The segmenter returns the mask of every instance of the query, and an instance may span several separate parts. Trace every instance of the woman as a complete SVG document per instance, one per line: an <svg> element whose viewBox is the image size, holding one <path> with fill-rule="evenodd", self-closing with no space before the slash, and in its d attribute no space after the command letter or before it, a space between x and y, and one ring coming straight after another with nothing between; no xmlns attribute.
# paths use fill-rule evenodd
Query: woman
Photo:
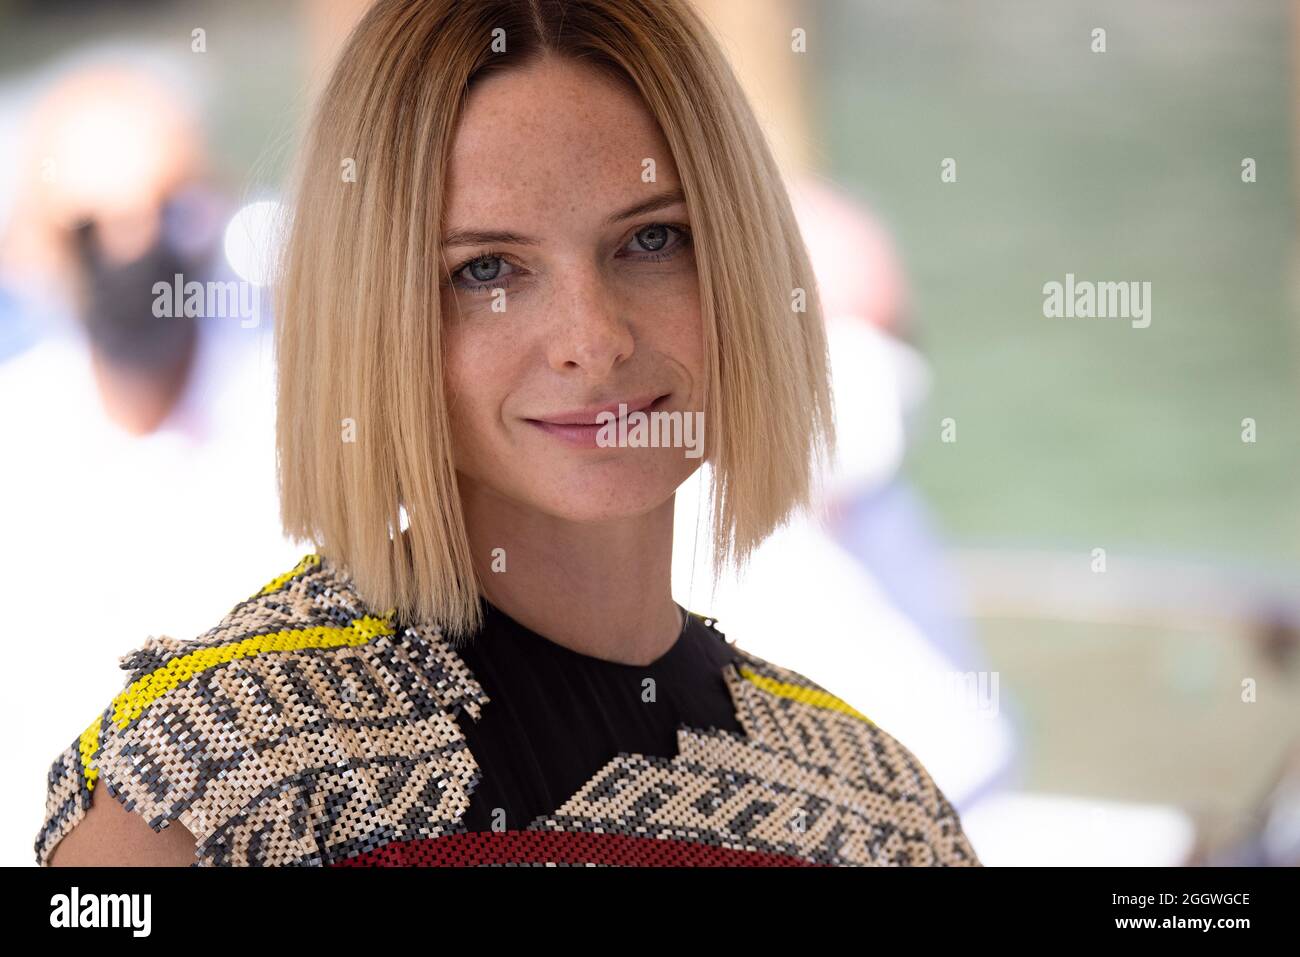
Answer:
<svg viewBox="0 0 1300 957"><path fill-rule="evenodd" d="M802 676L746 653L673 601L669 590L674 490L706 459L713 479L712 528L718 565L738 563L802 502L832 440L824 336L811 271L775 165L718 47L684 0L379 0L353 32L322 101L307 148L279 288L277 327L279 465L284 529L317 549L192 642L153 639L123 660L128 686L53 766L40 863L137 862L213 865L336 865L508 863L707 864L979 864L954 811L914 756L860 713Z"/></svg>

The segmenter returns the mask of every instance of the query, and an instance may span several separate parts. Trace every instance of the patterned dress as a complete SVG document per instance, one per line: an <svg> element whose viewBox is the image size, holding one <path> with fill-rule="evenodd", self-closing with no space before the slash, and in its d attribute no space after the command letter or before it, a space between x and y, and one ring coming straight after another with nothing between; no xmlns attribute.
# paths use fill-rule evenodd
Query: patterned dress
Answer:
<svg viewBox="0 0 1300 957"><path fill-rule="evenodd" d="M725 641L708 620L690 615L695 642L706 627L716 633L723 692L733 715L699 728L682 719L667 754L621 750L598 765L581 786L524 824L470 813L478 786L539 757L509 752L510 735L477 735L492 708L512 709L513 702L495 703L450 641L434 629L365 607L348 575L325 557L313 554L233 608L217 626L192 641L153 637L119 661L129 675L124 688L51 766L45 818L34 848L41 866L85 814L97 785L159 831L178 820L197 839L194 866L622 865L693 866L981 866L956 813L915 756L867 717L802 675L769 663Z"/></svg>

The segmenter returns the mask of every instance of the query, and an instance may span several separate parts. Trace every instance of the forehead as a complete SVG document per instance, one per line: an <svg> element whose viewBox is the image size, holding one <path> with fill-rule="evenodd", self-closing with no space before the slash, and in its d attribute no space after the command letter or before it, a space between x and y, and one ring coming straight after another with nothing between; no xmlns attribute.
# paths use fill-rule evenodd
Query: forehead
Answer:
<svg viewBox="0 0 1300 957"><path fill-rule="evenodd" d="M481 225L480 218L499 215L547 217L574 206L599 219L622 201L643 197L650 185L642 181L643 160L655 160L657 189L677 186L677 171L658 125L635 92L592 68L566 60L551 59L499 73L486 78L470 93L456 133L450 156L445 204L447 222L457 225Z"/></svg>

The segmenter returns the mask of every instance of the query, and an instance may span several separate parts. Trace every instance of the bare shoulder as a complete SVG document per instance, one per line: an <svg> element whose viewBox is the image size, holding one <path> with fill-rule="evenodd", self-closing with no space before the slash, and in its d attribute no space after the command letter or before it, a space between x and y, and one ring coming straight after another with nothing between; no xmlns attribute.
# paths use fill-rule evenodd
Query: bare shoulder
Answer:
<svg viewBox="0 0 1300 957"><path fill-rule="evenodd" d="M196 843L193 835L181 823L173 822L161 831L154 831L141 816L129 811L100 787L92 791L90 806L79 821L53 849L48 859L48 867L114 866L185 867L194 864Z"/></svg>

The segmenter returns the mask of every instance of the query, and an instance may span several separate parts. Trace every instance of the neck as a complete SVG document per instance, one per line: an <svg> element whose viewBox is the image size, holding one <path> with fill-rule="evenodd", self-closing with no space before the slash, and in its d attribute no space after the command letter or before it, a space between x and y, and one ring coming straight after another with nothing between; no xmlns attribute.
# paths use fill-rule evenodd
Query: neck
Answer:
<svg viewBox="0 0 1300 957"><path fill-rule="evenodd" d="M117 425L133 436L138 437L152 433L165 421L179 400L188 379L195 351L195 341L190 337L181 353L164 367L143 371L123 368L92 351L92 368L105 414Z"/></svg>
<svg viewBox="0 0 1300 957"><path fill-rule="evenodd" d="M674 645L684 624L671 594L671 564L674 498L643 515L594 524L581 524L549 516L504 497L461 475L461 495L470 544L483 593L492 604L529 629L576 652L619 663L639 665L652 662ZM504 571L499 551L504 550Z"/></svg>

